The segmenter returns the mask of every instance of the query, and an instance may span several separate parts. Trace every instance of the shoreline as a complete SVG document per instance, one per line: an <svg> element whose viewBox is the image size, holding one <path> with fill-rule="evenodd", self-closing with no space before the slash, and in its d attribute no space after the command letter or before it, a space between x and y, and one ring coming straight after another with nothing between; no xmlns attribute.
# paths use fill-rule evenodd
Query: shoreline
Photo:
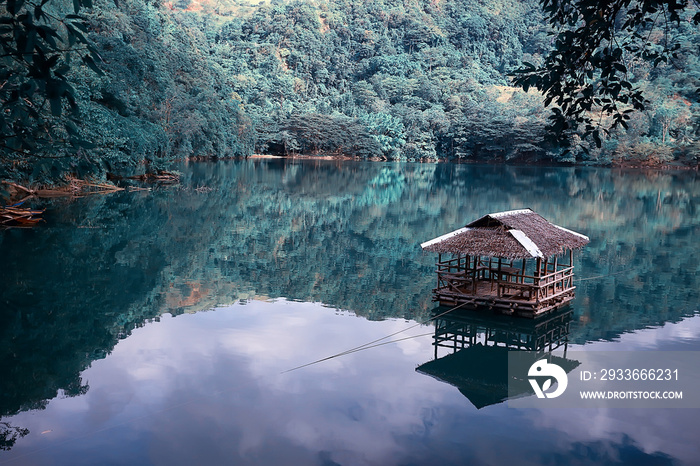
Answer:
<svg viewBox="0 0 700 466"><path fill-rule="evenodd" d="M343 162L421 163L434 164L506 165L515 166L598 168L605 168L613 170L636 171L648 173L653 172L679 172L700 171L700 162L695 165L677 163L650 163L646 161L616 161L605 163L588 163L541 161L530 162L522 160L449 160L445 159L429 160L389 160L381 158L371 158L367 159L344 155L320 155L298 154L283 155L261 154L252 154L246 157L204 157L196 156L185 159L176 159L172 162L197 163L207 162L211 163L230 160L304 160ZM70 187L76 180L69 177L69 181L50 185L37 185L27 188L9 180L0 180L1 185L9 196L0 196L0 200L6 203L16 202L21 199L20 195L37 199L42 198L71 197L75 192ZM117 192L124 189L110 182L101 183L92 186L102 188L88 194ZM107 179L117 179L121 178L108 173ZM149 188L134 188L133 191L143 190ZM84 180L77 180L84 183Z"/></svg>
<svg viewBox="0 0 700 466"><path fill-rule="evenodd" d="M297 154L287 155L253 154L247 157L207 158L192 158L187 160L195 162L204 161L259 159L266 160L274 159L287 160L320 160L343 161L389 162L408 163L429 163L503 165L521 166L526 165L548 167L588 167L618 169L626 169L648 171L681 171L700 170L700 161L694 165L675 162L659 163L654 163L646 161L626 161L620 160L604 163L593 163L541 161L530 162L523 160L514 160L510 161L498 160L450 160L446 159L428 160L392 160L376 158L363 159L363 158L341 155L319 155Z"/></svg>

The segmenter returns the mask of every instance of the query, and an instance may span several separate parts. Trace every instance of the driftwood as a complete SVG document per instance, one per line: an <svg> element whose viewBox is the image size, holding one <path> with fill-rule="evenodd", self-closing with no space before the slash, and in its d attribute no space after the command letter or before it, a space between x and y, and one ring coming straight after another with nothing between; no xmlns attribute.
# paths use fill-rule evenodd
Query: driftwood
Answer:
<svg viewBox="0 0 700 466"><path fill-rule="evenodd" d="M157 173L145 173L145 174L128 177L130 179L146 182L173 183L177 183L180 179L180 175L173 172L161 171Z"/></svg>
<svg viewBox="0 0 700 466"><path fill-rule="evenodd" d="M77 196L88 194L104 194L121 191L125 189L110 183L102 183L88 182L88 181L75 178L69 178L69 188L72 193L72 195Z"/></svg>
<svg viewBox="0 0 700 466"><path fill-rule="evenodd" d="M43 188L31 189L13 182L3 181L3 183L13 188L18 192L24 192L30 197L61 197L65 196L78 197L91 194L106 194L125 190L122 188L110 183L104 183L92 182L75 178L68 178L68 184L59 187L48 189Z"/></svg>
<svg viewBox="0 0 700 466"><path fill-rule="evenodd" d="M19 207L24 202L22 201L11 206L4 206L0 207L0 226L32 226L43 220L39 217L44 211L44 209L38 210Z"/></svg>
<svg viewBox="0 0 700 466"><path fill-rule="evenodd" d="M67 197L76 198L96 194L108 194L126 190L111 183L96 182L69 177L66 184L58 187L48 189L44 188L30 188L13 182L5 181L0 182L9 187L10 199L22 198L9 206L0 206L0 227L30 227L42 221L41 215L45 212L42 210L20 207L27 199L38 198ZM156 175L152 174L135 177L147 181L154 181L164 183L174 183L179 181L179 175L168 172L161 172ZM139 187L129 186L127 191L151 191L150 187Z"/></svg>

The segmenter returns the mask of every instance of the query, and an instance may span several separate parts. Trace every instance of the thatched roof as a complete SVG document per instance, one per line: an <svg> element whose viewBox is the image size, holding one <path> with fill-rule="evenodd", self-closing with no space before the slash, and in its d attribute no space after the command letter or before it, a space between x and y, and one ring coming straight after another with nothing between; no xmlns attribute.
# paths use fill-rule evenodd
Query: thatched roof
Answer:
<svg viewBox="0 0 700 466"><path fill-rule="evenodd" d="M430 252L476 255L517 259L537 257L543 258L562 254L565 250L582 248L590 241L588 237L551 223L530 209L523 209L489 214L469 224L465 227L421 244L422 249Z"/></svg>

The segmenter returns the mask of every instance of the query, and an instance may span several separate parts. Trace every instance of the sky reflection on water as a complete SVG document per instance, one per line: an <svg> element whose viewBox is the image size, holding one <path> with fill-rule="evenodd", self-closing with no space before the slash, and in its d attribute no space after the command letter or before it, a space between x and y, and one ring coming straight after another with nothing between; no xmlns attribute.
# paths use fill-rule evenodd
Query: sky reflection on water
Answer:
<svg viewBox="0 0 700 466"><path fill-rule="evenodd" d="M94 362L82 378L91 387L84 396L53 399L44 411L22 413L4 420L32 431L9 452L0 453L0 464L438 464L671 464L675 460L692 465L697 457L696 440L700 421L695 410L601 410L518 410L499 404L476 410L456 388L414 371L417 366L433 358L431 336L423 336L343 356L287 373L291 368L352 348L411 326L413 322L397 319L374 322L316 304L278 300L271 302L255 301L179 317L162 316L161 321L135 330L130 338L121 341L108 358ZM570 349L655 349L675 347L680 340L697 351L700 317L696 316L676 323L623 335L618 341L570 345ZM417 326L400 337L431 333L432 326Z"/></svg>
<svg viewBox="0 0 700 466"><path fill-rule="evenodd" d="M477 410L457 388L415 371L434 356L429 335L343 356L288 373L284 371L380 338L427 318L432 308L430 291L434 285L434 256L420 251L420 242L454 229L488 212L529 207L556 223L591 236L591 243L575 257L577 296L572 305L570 349L699 351L700 259L696 248L700 227L700 185L694 172L648 172L582 168L248 160L186 166L181 186L138 193L123 193L48 204L45 224L34 230L4 230L0 237L0 432L5 424L31 431L8 451L0 451L0 464L341 464L345 465L454 464L697 464L696 438L700 432L697 410L557 410L515 409L500 403ZM409 335L432 333L433 326L413 327Z"/></svg>

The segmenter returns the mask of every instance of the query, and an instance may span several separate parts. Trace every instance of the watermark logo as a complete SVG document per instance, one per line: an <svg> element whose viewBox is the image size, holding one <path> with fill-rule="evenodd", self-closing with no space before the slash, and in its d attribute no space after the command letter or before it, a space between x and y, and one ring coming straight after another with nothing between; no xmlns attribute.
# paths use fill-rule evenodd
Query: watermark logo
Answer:
<svg viewBox="0 0 700 466"><path fill-rule="evenodd" d="M529 381L538 398L555 398L563 394L567 387L568 383L568 378L566 372L557 364L547 362L543 359L535 362L529 369L528 373ZM552 378L557 382L557 388L552 393L546 393L552 386ZM544 379L541 387L538 379Z"/></svg>
<svg viewBox="0 0 700 466"><path fill-rule="evenodd" d="M658 408L700 408L700 366L698 362L700 351L570 351L558 354L524 351L508 351L508 405L514 408Z"/></svg>

